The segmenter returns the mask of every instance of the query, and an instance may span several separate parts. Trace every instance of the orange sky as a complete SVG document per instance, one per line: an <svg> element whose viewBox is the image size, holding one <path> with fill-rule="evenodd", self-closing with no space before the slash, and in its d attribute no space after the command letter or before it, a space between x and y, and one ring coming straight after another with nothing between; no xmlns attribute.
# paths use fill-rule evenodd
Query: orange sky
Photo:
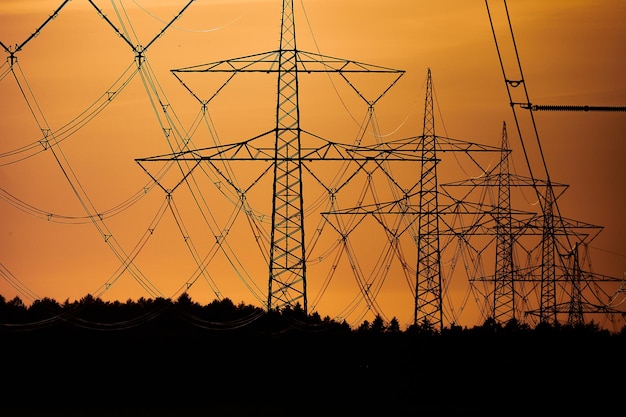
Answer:
<svg viewBox="0 0 626 417"><path fill-rule="evenodd" d="M178 191L172 196L187 232L181 232L172 212L166 211L158 225L152 223L166 199L162 190L153 185L134 159L169 153L165 132L170 128L183 137L186 130L197 148L244 140L274 127L275 77L239 77L207 107L217 138L204 125L191 132L201 107L169 72L174 69L274 50L279 46L281 0L229 1L197 0L145 53L151 72L129 76L136 68L133 52L86 0L73 0L17 53L13 73L5 62L0 81L0 164L1 265L0 294L9 299L18 295L27 303L38 296L70 301L103 290L102 299L152 297L137 281L147 279L164 297L176 296L196 272L194 257L205 258L217 237L204 226L189 192ZM483 0L415 1L331 0L295 1L298 49L407 71L375 109L382 137L399 138L421 134L427 68L432 71L436 103L436 128L438 135L499 147L503 122L507 123L516 174L527 173ZM625 106L624 60L626 4L620 0L512 1L508 2L527 87L533 104ZM626 154L626 115L620 113L535 112L535 118L551 179L570 186L559 202L563 216L605 228L589 247L594 272L621 278L626 268L626 222L623 215L626 184L623 159ZM197 302L207 302L219 295L259 305L266 294L268 270L250 239L248 223L243 219L234 223L227 252L217 253L208 270L188 291ZM304 128L332 140L349 142L355 138L366 109L342 87L314 74L308 84L301 74L301 122ZM372 316L360 305L348 314L351 300L360 298L350 273L334 276L323 294L318 298L337 252L332 247L337 237L326 227L307 276L309 306L323 315L347 318L352 325ZM108 18L136 44L146 45L187 1L114 1L95 1ZM0 4L0 41L14 52L63 1L48 1L5 1ZM406 280L400 271L387 278L377 298L387 317L397 316L404 327L412 321L413 300ZM448 316L463 325L479 322L474 294L456 276L449 289L455 311ZM367 277L385 246L365 227L352 235L359 264ZM266 177L246 198L268 220L271 190ZM457 168L453 159L438 169L442 182L461 179L458 174L479 175L467 167ZM323 204L313 205L322 190L313 190L304 199L311 212L307 225L317 225ZM234 209L211 204L216 224L226 224ZM234 168L243 184L265 166ZM211 95L209 73L195 81L205 99ZM172 119L167 121L151 90L156 85ZM120 256L137 253L131 270L120 270ZM209 180L204 185L207 200L218 201L219 191ZM59 141L53 153L37 143L47 131L49 142ZM534 141L528 140L533 165L540 161ZM93 102L103 108L85 116ZM26 294L10 283L19 282ZM443 258L445 269L453 261Z"/></svg>

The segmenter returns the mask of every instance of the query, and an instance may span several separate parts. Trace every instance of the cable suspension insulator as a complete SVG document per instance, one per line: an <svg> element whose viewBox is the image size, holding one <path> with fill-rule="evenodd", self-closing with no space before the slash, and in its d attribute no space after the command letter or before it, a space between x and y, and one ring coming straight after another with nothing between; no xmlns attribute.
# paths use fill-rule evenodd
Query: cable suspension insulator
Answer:
<svg viewBox="0 0 626 417"><path fill-rule="evenodd" d="M614 112L626 112L626 106L603 106L571 105L533 105L529 107L533 111L582 111L587 112L591 111Z"/></svg>

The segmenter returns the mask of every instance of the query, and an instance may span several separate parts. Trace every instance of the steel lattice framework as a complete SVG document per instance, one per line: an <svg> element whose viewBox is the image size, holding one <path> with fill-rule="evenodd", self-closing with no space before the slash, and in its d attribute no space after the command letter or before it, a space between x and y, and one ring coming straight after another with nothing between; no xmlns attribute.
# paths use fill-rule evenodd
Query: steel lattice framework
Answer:
<svg viewBox="0 0 626 417"><path fill-rule="evenodd" d="M503 123L502 138L501 146L502 150L500 166L500 174L498 178L498 205L495 213L496 227L496 252L493 312L493 317L498 321L507 321L514 318L514 281L513 248L512 220L510 194L510 181L508 151L509 147L506 123Z"/></svg>
<svg viewBox="0 0 626 417"><path fill-rule="evenodd" d="M200 161L205 160L265 160L273 163L273 192L267 309L275 309L300 304L307 312L304 222L302 188L302 171L304 161L327 160L350 160L362 163L394 159L417 160L411 156L397 156L395 150L385 146L348 146L318 138L318 145L306 148L302 146L303 131L300 126L300 116L298 86L299 73L331 72L340 74L360 96L359 90L345 77L350 73L385 73L394 75L392 82L371 105L399 80L405 71L356 62L297 50L293 0L283 0L280 45L278 50L191 67L176 69L171 71L194 96L196 95L180 76L185 73L214 72L229 73L231 78L240 73L276 73L278 77L276 124L274 130L242 143L180 153L167 156L139 159L138 163L166 159L181 161L186 160ZM275 135L274 146L270 148L256 145L255 141L267 135Z"/></svg>
<svg viewBox="0 0 626 417"><path fill-rule="evenodd" d="M422 135L368 145L355 144L349 145L325 139L302 129L299 122L298 78L300 73L331 73L339 75L368 106L371 112L376 103L398 82L404 71L298 50L296 46L293 0L284 0L283 4L280 49L273 51L172 70L173 74L189 92L205 106L215 95L208 100L202 101L184 79L186 73L224 73L229 76L218 92L238 73L274 73L278 75L276 122L274 129L245 141L151 157L136 160L157 183L160 178L151 174L144 164L157 161L177 163L186 167L179 184L202 162L214 163L218 161L265 161L273 164L273 195L267 309L274 309L299 304L307 308L304 226L302 175L303 167L317 161L342 161L352 163L356 172L382 172L385 177L393 180L393 175L384 165L393 162L421 163L421 175L417 176L414 184L401 191L401 200L378 203L373 207L362 206L322 213L326 218L344 215L355 216L375 216L385 228L383 217L410 218L408 224L419 223L419 237L412 238L418 246L419 258L415 283L415 324L426 322L436 328L442 328L441 281L439 239L444 234L456 234L448 224L443 231L438 228L441 212L476 211L476 207L466 202L457 201L445 207L439 205L436 168L438 151L467 153L480 152L500 152L500 148L471 143L435 135L432 81L429 69ZM389 74L390 80L373 99L367 98L350 78L350 74ZM401 233L408 233L408 227L402 231L386 230L397 239ZM372 302L366 288L362 288L363 296ZM270 136L274 137L272 147L264 140ZM409 202L416 195L420 203ZM306 147L302 139L306 134Z"/></svg>
<svg viewBox="0 0 626 417"><path fill-rule="evenodd" d="M569 266L561 263L564 259L559 249L567 246L567 241L573 238L582 243L592 239L597 227L561 217L556 203L563 185L532 177L510 177L508 170L508 141L504 127L501 147L490 147L443 137L436 135L431 74L428 70L422 135L368 145L355 144L351 145L325 139L304 130L300 124L299 75L303 73L333 73L339 75L367 104L371 112L379 99L398 82L404 71L297 50L293 0L283 0L280 47L273 51L172 70L173 75L205 107L234 76L245 73L272 73L278 76L275 127L246 141L198 149L186 149L172 154L136 159L157 184L160 179L145 168L145 163L158 161L173 163L185 168L179 185L203 162L213 165L217 161L265 161L272 164L272 208L267 305L268 310L300 305L307 311L307 279L302 171L311 172L307 164L319 161L343 161L353 165L355 172L381 172L390 180L394 176L385 166L392 161L421 163L414 185L401 190L399 199L321 213L327 220L345 215L356 217L373 216L385 230L390 241L398 241L401 235L410 233L411 225L417 224L417 236L412 236L417 248L415 276L414 324L440 329L444 326L444 311L440 237L449 236L468 246L472 236L495 236L495 271L493 277L477 275L470 277L470 282L492 282L490 316L503 323L522 314L515 300L527 298L529 291L521 286L524 282L532 284L531 292L539 292L539 321L557 323L557 286L579 279L577 255L567 254ZM471 157L483 174L481 178L439 185L437 171L440 152L497 152L502 156L497 171L486 171ZM184 79L187 73L227 73L227 80L209 100L202 101ZM541 214L511 210L510 191L511 186L533 188L541 204ZM391 80L374 99L367 99L349 76L358 73L392 75ZM443 191L450 186L489 187L497 189L498 197L494 205L486 205L483 201L471 203L467 193L458 199ZM525 251L540 254L540 266L533 262L524 267L515 264L514 249L522 236L538 236L538 245ZM478 219L461 227L448 218L471 215ZM368 304L376 301L367 288L360 288ZM571 294L572 303L581 311L582 301ZM508 89L523 84L523 80L506 82ZM335 227L343 238L347 237L340 227ZM578 281L571 286L581 291ZM403 230L396 226L405 221ZM535 314L527 309L523 314Z"/></svg>
<svg viewBox="0 0 626 417"><path fill-rule="evenodd" d="M416 297L414 317L414 324L422 324L431 325L436 328L441 328L443 321L442 298L441 255L439 243L439 211L437 173L437 158L432 85L432 79L430 69L428 69L425 99L422 152L423 161L420 178L418 260L416 283Z"/></svg>
<svg viewBox="0 0 626 417"><path fill-rule="evenodd" d="M302 301L307 312L305 255L304 238L304 224L302 190L301 142L299 116L298 79L296 53L295 23L293 13L293 3L283 3L278 74L278 96L276 126L275 160L281 163L274 163L274 180L270 258L269 285L267 307L289 305Z"/></svg>

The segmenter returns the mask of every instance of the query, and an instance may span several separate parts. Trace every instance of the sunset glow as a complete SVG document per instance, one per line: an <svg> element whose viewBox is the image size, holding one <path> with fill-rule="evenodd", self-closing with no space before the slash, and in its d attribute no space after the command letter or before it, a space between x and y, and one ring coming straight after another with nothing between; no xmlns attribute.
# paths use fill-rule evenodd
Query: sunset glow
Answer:
<svg viewBox="0 0 626 417"><path fill-rule="evenodd" d="M196 302L207 303L219 297L262 306L267 298L272 179L268 161L216 162L213 167L199 166L186 178L190 165L174 165L162 176L163 164L137 164L137 159L171 154L185 147L194 150L245 141L275 127L276 105L276 74L239 74L214 96L226 79L223 73L185 74L186 89L171 71L276 50L280 41L281 0L114 1L44 0L0 2L0 39L5 57L0 72L0 214L3 226L0 235L0 294L8 300L18 296L26 303L45 296L61 302L91 294L109 301L161 297L176 298L186 291ZM446 0L442 1L294 0L297 49L405 72L377 104L371 120L367 102L339 77L316 73L298 75L301 129L341 144L390 142L423 134L426 72L432 71L436 134L498 149L501 144L503 122L508 128L512 173L527 176L527 163L511 109L485 4L483 0ZM413 321L415 246L407 232L400 256L374 216L342 216L333 211L393 201L397 190L415 185L420 165L414 162L390 166L395 178L370 181L365 168L336 196L330 189L347 180L349 169L339 160L323 166L314 162L303 181L307 256L308 309L356 325L381 313L387 320L396 317L404 328ZM624 63L626 3L619 0L533 1L510 0L508 5L527 88L535 105L626 106ZM626 171L626 112L534 112L539 142L524 130L527 158L540 175L544 158L553 182L569 186L558 199L561 216L600 227L601 231L584 252L586 265L595 273L621 279L626 272ZM467 275L493 269L493 252L484 251L485 259L471 259L454 249L457 241L445 236L443 259L445 322L471 326L485 320L485 299L468 284ZM450 152L439 154L438 181L442 184L485 175L475 166L494 167L501 155L487 152L474 158ZM355 86L371 100L390 80L355 78ZM528 190L514 200L516 210L536 212L537 196ZM610 315L588 315L608 329L623 325ZM620 303L619 285L608 285L603 301ZM502 15L494 15L498 31L508 25ZM184 12L159 36L160 31L184 8ZM244 199L228 181L246 190ZM58 15L41 27L58 8Z"/></svg>

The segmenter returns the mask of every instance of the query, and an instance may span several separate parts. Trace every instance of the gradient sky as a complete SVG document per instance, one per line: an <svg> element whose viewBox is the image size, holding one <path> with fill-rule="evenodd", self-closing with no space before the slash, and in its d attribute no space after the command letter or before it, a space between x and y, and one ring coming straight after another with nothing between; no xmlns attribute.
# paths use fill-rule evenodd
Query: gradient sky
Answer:
<svg viewBox="0 0 626 417"><path fill-rule="evenodd" d="M27 304L35 298L50 297L62 302L102 291L103 300L151 298L136 277L144 277L166 297L178 295L196 269L188 241L201 259L217 237L199 233L202 228L189 196L173 195L188 233L182 233L170 210L157 225L152 223L166 199L162 190L153 185L134 159L169 153L161 104L166 104L171 125L191 136L196 148L214 144L206 125L192 131L201 106L169 72L174 69L274 50L279 47L281 0L197 0L145 53L151 72L128 77L136 68L133 52L86 0L73 0L15 55L14 73L9 71L7 52L0 79L0 167L1 265L0 293L8 300L18 294ZM298 49L407 71L375 109L383 137L407 137L421 134L426 73L431 69L436 103L436 131L440 135L491 146L500 146L503 122L507 123L516 174L527 175L484 0L396 0L383 2L371 0L295 0ZM530 100L534 104L626 106L624 68L626 3L620 0L510 0L508 4ZM551 180L570 185L559 201L563 216L605 228L589 247L594 272L620 278L626 270L626 174L623 161L626 156L626 117L625 113L535 112L535 119ZM249 78L239 77L207 107L220 143L239 142L274 127L275 79ZM319 77L300 89L302 125L326 138L355 137L366 111L361 102L341 95L347 92ZM188 290L194 300L204 303L216 298L210 279L223 297L260 305L267 288L267 266L246 266L250 279L232 269L231 263L261 256L235 236L246 229L238 225L230 240L233 255L210 263L210 278L202 277ZM95 1L109 19L138 44L146 45L188 1ZM63 1L1 1L0 6L0 41L14 52ZM372 318L359 307L348 315L356 286L335 276L318 304L312 305L332 261L322 262L311 266L308 277L309 305L323 316L344 317L353 325ZM388 318L396 316L404 327L412 321L413 301L403 277L388 278L378 296ZM471 325L481 321L471 300L465 306L466 288L450 286L458 324ZM267 214L270 189L260 189L247 196L256 209ZM192 81L205 100L212 94L211 73ZM457 174L478 175L470 170L439 170L442 179L458 180ZM120 254L132 254L138 251L132 269L120 270ZM365 270L377 250L369 246L359 250ZM540 161L535 144L529 140L531 161ZM233 212L214 210L219 223ZM46 141L60 141L53 152L44 149ZM103 107L87 116L83 112L94 103ZM506 23L501 15L494 15L498 28ZM162 103L148 92L157 87ZM491 0L490 5L497 11L502 2Z"/></svg>

